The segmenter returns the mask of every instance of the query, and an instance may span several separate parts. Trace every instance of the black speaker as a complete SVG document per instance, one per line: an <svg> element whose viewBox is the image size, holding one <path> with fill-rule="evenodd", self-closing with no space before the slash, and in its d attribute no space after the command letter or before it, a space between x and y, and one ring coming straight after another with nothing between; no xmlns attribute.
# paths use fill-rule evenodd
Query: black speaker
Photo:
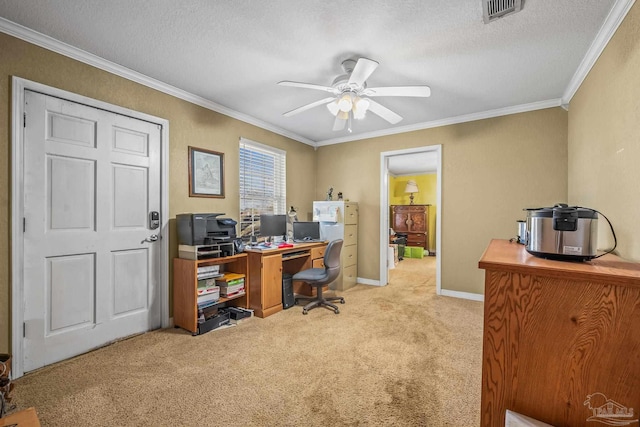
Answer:
<svg viewBox="0 0 640 427"><path fill-rule="evenodd" d="M283 274L282 287L282 300L283 308L285 309L289 308L295 304L293 288L292 274Z"/></svg>

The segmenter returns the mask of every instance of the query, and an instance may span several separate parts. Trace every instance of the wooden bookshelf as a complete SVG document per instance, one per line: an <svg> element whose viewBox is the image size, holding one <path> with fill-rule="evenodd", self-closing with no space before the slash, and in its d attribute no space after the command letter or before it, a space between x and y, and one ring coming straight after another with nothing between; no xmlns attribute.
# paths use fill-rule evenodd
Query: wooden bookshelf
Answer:
<svg viewBox="0 0 640 427"><path fill-rule="evenodd" d="M245 292L231 297L220 297L216 305L224 304L248 309L249 295L249 282L248 259L246 252L232 256L199 260L193 260L178 258L173 259L173 311L174 325L189 331L194 335L198 335L198 306L197 302L198 268L203 266L220 265L220 273L231 272L245 275Z"/></svg>

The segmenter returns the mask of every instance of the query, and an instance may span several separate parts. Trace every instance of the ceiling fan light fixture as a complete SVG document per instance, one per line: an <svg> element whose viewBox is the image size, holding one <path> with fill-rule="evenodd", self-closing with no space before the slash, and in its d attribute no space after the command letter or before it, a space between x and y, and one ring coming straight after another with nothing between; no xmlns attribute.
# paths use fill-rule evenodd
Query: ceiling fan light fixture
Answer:
<svg viewBox="0 0 640 427"><path fill-rule="evenodd" d="M349 91L349 93L345 93L338 101L337 104L341 112L349 112L352 108L353 104L352 95Z"/></svg>
<svg viewBox="0 0 640 427"><path fill-rule="evenodd" d="M333 116L336 116L340 110L340 109L338 106L338 99L327 104L327 107Z"/></svg>
<svg viewBox="0 0 640 427"><path fill-rule="evenodd" d="M365 98L356 97L353 107L353 115L354 119L363 119L365 116L370 104L369 100Z"/></svg>

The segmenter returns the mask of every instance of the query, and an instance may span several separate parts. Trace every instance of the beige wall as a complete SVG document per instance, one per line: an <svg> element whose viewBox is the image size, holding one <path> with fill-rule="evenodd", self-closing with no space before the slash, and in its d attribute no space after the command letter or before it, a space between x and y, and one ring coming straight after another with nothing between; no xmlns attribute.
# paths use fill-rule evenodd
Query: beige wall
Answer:
<svg viewBox="0 0 640 427"><path fill-rule="evenodd" d="M640 154L638 118L640 114L640 85L637 71L640 67L640 6L636 3L571 103L569 112L556 108L324 147L315 153L311 147L177 99L0 33L0 130L0 206L0 296L0 353L9 349L10 217L10 77L14 75L170 120L170 218L177 213L193 211L219 211L238 217L238 140L240 136L287 150L288 183L288 205L294 204L301 218L309 214L312 200L323 200L330 185L350 200L360 202L359 247L359 276L377 281L379 273L379 236L380 152L439 144L443 145L442 196L442 285L444 289L477 293L483 293L482 274L476 264L490 239L516 237L516 219L524 218L522 208L567 201L602 210L614 223L619 239L620 254L631 259L640 260L640 239L634 238L634 227L640 214L639 171L636 164ZM188 198L187 167L187 145L225 152L226 199L220 200ZM604 239L606 232L601 227L600 236Z"/></svg>
<svg viewBox="0 0 640 427"><path fill-rule="evenodd" d="M477 268L478 261L491 238L511 238L517 235L516 220L525 218L522 208L553 204L567 199L567 112L559 107L543 110L431 129L322 147L318 151L318 197L322 197L325 188L331 186L344 193L344 197L360 203L358 262L358 277L374 280L379 280L380 152L442 144L442 289L483 294L483 272Z"/></svg>
<svg viewBox="0 0 640 427"><path fill-rule="evenodd" d="M605 214L613 224L618 240L618 252L622 257L640 262L640 239L638 235L640 223L640 163L640 4L636 2L570 103L568 129L569 165L569 203L594 208ZM603 218L599 222L598 247L602 249L610 248L612 244L611 231Z"/></svg>
<svg viewBox="0 0 640 427"><path fill-rule="evenodd" d="M314 149L309 146L167 95L6 35L0 32L0 127L3 131L0 136L0 352L7 352L9 348L10 324L10 218L11 214L10 197L10 142L11 76L16 76L166 119L170 121L169 178L170 182L169 215L173 219L177 213L197 211L225 212L228 216L237 219L239 214L238 189L238 141L241 136L259 142L273 146L287 151L287 176L296 180L288 180L287 192L288 205L292 204L298 208L301 215L308 215L311 209L315 186L316 165ZM190 145L225 153L225 179L226 195L225 199L188 198L187 148ZM174 230L170 233L172 256L178 253Z"/></svg>

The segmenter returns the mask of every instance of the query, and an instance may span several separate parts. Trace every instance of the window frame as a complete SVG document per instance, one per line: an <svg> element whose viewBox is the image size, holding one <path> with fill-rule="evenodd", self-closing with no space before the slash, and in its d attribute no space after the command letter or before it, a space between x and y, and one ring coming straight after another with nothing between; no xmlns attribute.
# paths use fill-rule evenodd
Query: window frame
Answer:
<svg viewBox="0 0 640 427"><path fill-rule="evenodd" d="M238 236L248 241L251 235L259 236L259 215L264 213L275 214L286 214L286 151L241 137L239 143L239 213ZM247 173L247 167L264 171L261 173ZM273 177L273 182L266 182L265 178L270 172ZM247 159L245 149L252 153L253 159ZM269 157L273 158L273 166L265 162ZM251 183L247 184L249 178Z"/></svg>

